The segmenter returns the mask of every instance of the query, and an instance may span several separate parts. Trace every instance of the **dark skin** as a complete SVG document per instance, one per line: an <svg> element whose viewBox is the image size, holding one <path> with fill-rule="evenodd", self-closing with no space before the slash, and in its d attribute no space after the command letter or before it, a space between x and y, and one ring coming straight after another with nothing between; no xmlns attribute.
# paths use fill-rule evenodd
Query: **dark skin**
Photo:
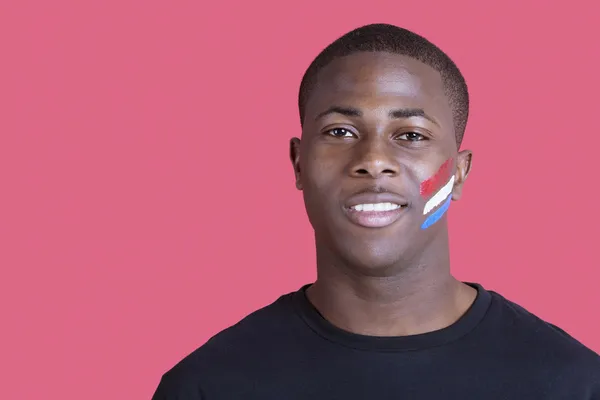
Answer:
<svg viewBox="0 0 600 400"><path fill-rule="evenodd" d="M307 101L301 139L293 138L289 146L298 189L303 191L306 210L315 232L318 279L306 290L309 300L327 320L345 331L372 336L406 336L435 331L451 325L465 313L476 297L476 291L453 277L450 272L448 233L446 216L426 230L421 229L425 201L419 193L420 183L433 175L447 159L452 158L455 181L451 198L458 201L471 166L471 152L458 149L451 109L444 91L440 74L432 68L414 59L396 54L364 52L336 59L320 71L314 88ZM401 217L383 228L359 226L348 218L348 201L358 192L377 193L392 193L404 202Z"/></svg>

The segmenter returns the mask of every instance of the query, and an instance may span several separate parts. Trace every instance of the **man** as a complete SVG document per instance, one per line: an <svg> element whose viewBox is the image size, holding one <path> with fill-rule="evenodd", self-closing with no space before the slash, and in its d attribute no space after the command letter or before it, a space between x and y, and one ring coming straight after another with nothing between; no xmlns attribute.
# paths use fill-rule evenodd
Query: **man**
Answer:
<svg viewBox="0 0 600 400"><path fill-rule="evenodd" d="M164 375L154 396L154 400L305 399L487 399L537 399L600 400L600 357L561 330L479 284L460 282L450 274L446 212L452 200L458 200L471 166L471 152L459 149L467 120L469 104L467 86L457 67L441 50L422 37L396 26L377 24L359 28L334 41L312 63L302 80L299 97L302 137L292 139L290 150L297 188L303 192L307 214L315 232L318 280L282 297L213 337Z"/></svg>

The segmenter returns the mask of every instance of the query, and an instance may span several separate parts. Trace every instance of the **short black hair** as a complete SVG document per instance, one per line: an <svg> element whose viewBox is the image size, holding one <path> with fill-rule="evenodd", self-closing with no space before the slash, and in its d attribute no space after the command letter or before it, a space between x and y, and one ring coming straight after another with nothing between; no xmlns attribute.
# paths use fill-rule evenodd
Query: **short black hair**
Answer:
<svg viewBox="0 0 600 400"><path fill-rule="evenodd" d="M469 98L468 89L464 77L450 57L435 45L423 37L406 29L394 25L384 24L371 24L360 27L345 34L326 47L314 60L305 72L300 87L298 101L301 125L304 121L306 103L315 83L317 74L334 59L359 52L385 52L403 55L416 59L433 68L439 72L442 78L445 93L452 109L457 146L460 146L466 126L469 112Z"/></svg>

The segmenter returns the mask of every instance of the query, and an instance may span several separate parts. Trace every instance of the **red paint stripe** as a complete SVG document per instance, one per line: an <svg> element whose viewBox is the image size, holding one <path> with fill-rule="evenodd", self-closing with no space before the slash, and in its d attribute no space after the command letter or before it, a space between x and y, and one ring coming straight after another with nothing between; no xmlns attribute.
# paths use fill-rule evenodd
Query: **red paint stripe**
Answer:
<svg viewBox="0 0 600 400"><path fill-rule="evenodd" d="M423 197L428 197L432 195L444 186L450 178L451 173L452 159L448 159L438 170L433 176L426 180L421 183L420 188L420 192Z"/></svg>

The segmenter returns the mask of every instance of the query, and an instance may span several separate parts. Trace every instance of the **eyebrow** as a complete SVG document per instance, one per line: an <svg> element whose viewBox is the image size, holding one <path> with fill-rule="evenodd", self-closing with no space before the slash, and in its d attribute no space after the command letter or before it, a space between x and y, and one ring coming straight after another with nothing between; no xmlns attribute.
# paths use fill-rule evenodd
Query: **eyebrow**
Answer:
<svg viewBox="0 0 600 400"><path fill-rule="evenodd" d="M392 110L387 114L392 119L407 119L413 117L419 117L424 118L439 126L439 123L432 117L425 113L424 109L416 108L408 108L406 109L396 109ZM333 106L316 116L315 121L327 115L332 114L339 114L350 117L360 117L363 115L362 111L356 108L336 106Z"/></svg>

